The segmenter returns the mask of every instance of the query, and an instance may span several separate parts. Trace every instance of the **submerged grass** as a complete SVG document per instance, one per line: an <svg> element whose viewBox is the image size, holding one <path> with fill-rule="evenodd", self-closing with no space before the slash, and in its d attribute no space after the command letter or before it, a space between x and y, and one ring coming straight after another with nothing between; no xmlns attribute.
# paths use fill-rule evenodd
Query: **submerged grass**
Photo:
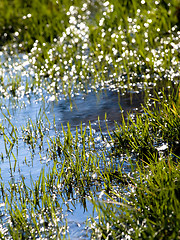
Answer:
<svg viewBox="0 0 180 240"><path fill-rule="evenodd" d="M53 163L46 172L42 170L37 181L31 180L31 185L27 184L22 176L20 182L11 181L8 187L4 187L1 182L1 199L5 204L4 216L8 216L8 220L2 219L2 236L6 239L50 238L55 239L68 238L68 226L66 222L66 210L73 211L72 207L79 201L86 211L87 201L92 201L98 218L87 221L89 228L87 236L91 233L91 239L144 239L148 238L159 239L178 239L180 222L179 181L180 177L179 160L177 149L179 138L177 124L179 117L179 99L172 101L169 97L167 101L161 102L152 109L144 108L144 114L136 118L135 122L129 116L127 122L122 122L121 127L117 127L113 135L110 131L108 137L101 131L101 137L106 145L97 151L96 146L97 142L91 126L76 128L76 134L73 134L69 124L66 131L62 125L62 132L53 136L47 135L48 146L46 152L46 159L51 159ZM170 142L167 134L167 128L163 128L164 122L168 118L168 123L175 132ZM127 173L126 161L131 165ZM32 145L31 141L25 140L25 144ZM35 147L29 150L34 152ZM121 160L122 155L127 157ZM66 208L62 207L61 204L65 204ZM37 129L31 128L35 133ZM161 110L161 115L157 114Z"/></svg>
<svg viewBox="0 0 180 240"><path fill-rule="evenodd" d="M1 157L1 164L8 164L8 182L4 178L3 172L0 178L0 239L66 239L71 238L67 215L67 211L74 212L77 203L81 203L85 211L89 200L93 205L97 216L87 220L86 238L101 239L180 239L180 180L180 169L179 165L180 155L180 106L179 83L179 0L165 1L146 1L134 0L128 1L102 0L88 1L53 0L49 1L43 0L38 1L2 0L0 4L0 43L1 47L0 94L1 117L0 121ZM75 129L68 124L56 127L57 118L49 120L47 114L48 106L65 98L72 100L74 96L108 88L121 94L144 91L146 103L141 113L135 115L122 113L121 121L112 133L106 123L106 134L102 131L100 122L98 131L93 128L90 122L88 127L82 124ZM14 114L19 110L18 114L29 105L41 102L42 106L35 120L27 116L21 124L14 120ZM23 165L33 165L33 161L40 165L36 180L32 171L30 180L22 171ZM22 161L20 146L25 149L26 155Z"/></svg>

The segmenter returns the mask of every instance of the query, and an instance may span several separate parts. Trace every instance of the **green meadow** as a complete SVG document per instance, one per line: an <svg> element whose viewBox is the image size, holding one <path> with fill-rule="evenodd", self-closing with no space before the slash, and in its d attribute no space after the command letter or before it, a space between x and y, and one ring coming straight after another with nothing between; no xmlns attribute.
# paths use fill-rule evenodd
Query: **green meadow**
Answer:
<svg viewBox="0 0 180 240"><path fill-rule="evenodd" d="M180 0L92 0L0 0L0 239L6 240L33 239L93 239L98 240L129 239L180 239L180 63Z"/></svg>

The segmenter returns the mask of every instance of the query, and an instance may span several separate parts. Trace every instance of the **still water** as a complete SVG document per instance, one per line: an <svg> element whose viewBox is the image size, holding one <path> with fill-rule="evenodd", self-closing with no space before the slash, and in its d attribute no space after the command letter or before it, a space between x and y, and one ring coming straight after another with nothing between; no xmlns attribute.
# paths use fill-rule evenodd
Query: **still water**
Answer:
<svg viewBox="0 0 180 240"><path fill-rule="evenodd" d="M114 128L114 121L120 124L122 112L126 113L130 111L134 113L141 110L141 105L144 101L144 95L143 91L127 93L122 95L116 91L104 90L97 92L89 91L89 94L80 93L72 98L71 101L62 97L61 100L57 100L44 102L37 95L42 92L37 88L37 92L28 95L24 93L24 86L19 87L18 98L16 95L12 97L12 90L8 88L8 81L13 74L10 76L6 69L3 69L3 83L1 86L1 103L0 122L5 128L7 134L12 135L13 126L17 129L18 135L18 144L13 147L13 153L15 157L11 154L8 157L5 147L5 142L2 132L0 137L1 171L1 176L5 187L8 187L9 181L16 183L16 182L21 181L21 176L25 177L26 184L30 186L30 175L33 180L37 180L42 168L45 167L45 174L53 163L44 158L40 157L39 152L35 151L32 157L32 152L25 144L22 138L22 129L26 127L29 120L35 123L42 108L45 112L50 123L51 123L55 120L57 131L61 131L61 126L63 125L66 131L68 122L69 122L73 133L75 134L75 128L81 124L84 128L91 121L91 125L94 130L94 137L99 138L100 133L98 128L99 124L98 118L99 118L102 130L106 135L106 127L105 122L107 123L111 132ZM88 239L87 235L88 229L86 229L86 221L93 211L93 207L91 203L87 201L86 209L77 201L74 208L72 204L72 211L67 211L66 215L68 223L70 239ZM55 130L51 127L48 131L51 136L55 135ZM48 146L45 138L44 143L44 152ZM98 142L98 148L101 149L101 142ZM4 91L4 86L6 87Z"/></svg>

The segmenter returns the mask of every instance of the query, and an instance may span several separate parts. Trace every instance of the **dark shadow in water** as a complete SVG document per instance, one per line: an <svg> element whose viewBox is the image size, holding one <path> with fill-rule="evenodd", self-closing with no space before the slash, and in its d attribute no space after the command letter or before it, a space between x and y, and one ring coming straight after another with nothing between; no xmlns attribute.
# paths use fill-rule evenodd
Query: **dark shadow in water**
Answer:
<svg viewBox="0 0 180 240"><path fill-rule="evenodd" d="M140 108L142 103L144 102L144 96L143 92L138 93L128 93L122 96L116 92L108 91L103 91L97 94L93 92L89 93L88 95L80 96L75 97L72 101L72 110L70 110L70 102L65 100L60 102L54 106L54 110L57 115L58 121L64 125L66 125L68 121L72 126L77 126L81 124L81 122L85 124L89 124L89 121L93 122L97 122L99 116L100 120L105 120L105 112L107 115L107 119L109 123L114 123L114 121L120 122L121 115L121 111L120 106L124 111L125 113L130 111L134 111Z"/></svg>

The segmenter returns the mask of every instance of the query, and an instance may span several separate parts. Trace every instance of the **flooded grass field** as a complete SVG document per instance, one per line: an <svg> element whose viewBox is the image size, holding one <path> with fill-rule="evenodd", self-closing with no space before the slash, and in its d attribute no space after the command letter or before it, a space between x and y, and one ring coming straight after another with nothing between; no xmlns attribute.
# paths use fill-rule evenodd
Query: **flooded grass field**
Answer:
<svg viewBox="0 0 180 240"><path fill-rule="evenodd" d="M179 66L180 47L179 0L165 1L159 0L103 1L42 0L38 1L0 0L0 238L5 239L143 239L180 239L180 144L180 92L179 85L180 77Z"/></svg>

